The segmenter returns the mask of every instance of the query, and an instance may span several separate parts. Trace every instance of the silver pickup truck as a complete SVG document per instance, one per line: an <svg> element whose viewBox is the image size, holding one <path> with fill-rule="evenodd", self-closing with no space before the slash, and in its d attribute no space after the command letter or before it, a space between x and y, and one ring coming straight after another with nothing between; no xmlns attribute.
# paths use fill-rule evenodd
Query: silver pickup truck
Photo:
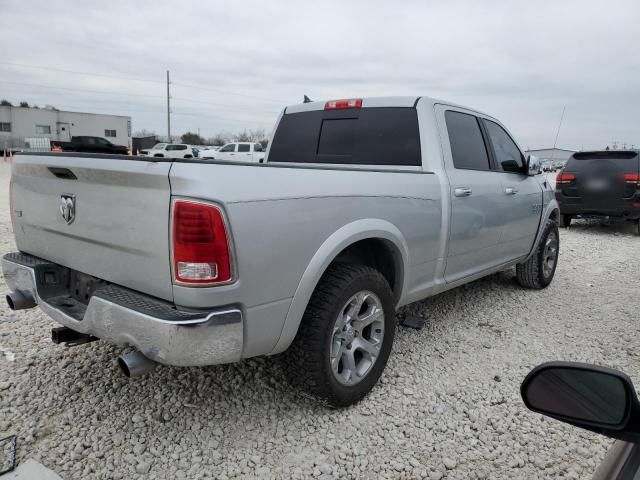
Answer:
<svg viewBox="0 0 640 480"><path fill-rule="evenodd" d="M53 330L53 340L73 345L96 339L136 348L118 360L125 374L135 375L158 363L181 366L221 364L255 356L280 354L291 381L333 405L348 405L364 397L381 375L392 349L396 308L514 266L518 282L528 288L544 288L553 280L558 256L558 208L552 189L541 175L538 160L524 155L504 126L494 118L474 110L424 97L386 97L314 102L286 107L279 116L264 163L251 163L83 154L25 154L14 157L11 182L11 214L18 252L5 255L1 266L11 292L6 299L13 310L38 306L62 326Z"/></svg>

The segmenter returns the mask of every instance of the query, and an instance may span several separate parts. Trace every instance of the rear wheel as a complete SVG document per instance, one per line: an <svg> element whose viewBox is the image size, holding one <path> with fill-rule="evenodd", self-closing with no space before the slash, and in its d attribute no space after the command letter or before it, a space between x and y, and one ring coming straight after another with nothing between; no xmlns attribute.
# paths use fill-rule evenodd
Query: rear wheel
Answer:
<svg viewBox="0 0 640 480"><path fill-rule="evenodd" d="M361 400L373 387L383 372L390 354L395 331L395 311L392 293L388 283L380 272L367 266L350 264L333 264L324 274L311 298L294 341L285 355L285 371L290 382L334 406L346 406Z"/></svg>
<svg viewBox="0 0 640 480"><path fill-rule="evenodd" d="M535 252L524 262L516 265L516 273L518 282L523 286L528 288L541 289L547 287L551 282L554 276L557 265L557 261L559 253L559 233L557 225L553 220L548 220L546 224L540 241L536 248Z"/></svg>
<svg viewBox="0 0 640 480"><path fill-rule="evenodd" d="M573 217L572 216L572 215L565 214L561 214L560 217L560 227L566 228L567 226L568 228L571 223Z"/></svg>

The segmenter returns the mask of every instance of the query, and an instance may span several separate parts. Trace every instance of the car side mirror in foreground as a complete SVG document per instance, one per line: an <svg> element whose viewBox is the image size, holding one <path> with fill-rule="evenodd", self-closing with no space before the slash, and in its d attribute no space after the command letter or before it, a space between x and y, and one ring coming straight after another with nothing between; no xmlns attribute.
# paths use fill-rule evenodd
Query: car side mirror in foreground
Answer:
<svg viewBox="0 0 640 480"><path fill-rule="evenodd" d="M528 155L526 165L527 163L527 173L529 176L533 176L537 175L541 173L541 163L538 157L532 155Z"/></svg>
<svg viewBox="0 0 640 480"><path fill-rule="evenodd" d="M526 407L533 411L582 428L614 438L632 442L640 442L640 405L633 385L629 377L623 373L612 369L587 364L568 362L550 362L538 366L529 373L521 385L521 394Z"/></svg>

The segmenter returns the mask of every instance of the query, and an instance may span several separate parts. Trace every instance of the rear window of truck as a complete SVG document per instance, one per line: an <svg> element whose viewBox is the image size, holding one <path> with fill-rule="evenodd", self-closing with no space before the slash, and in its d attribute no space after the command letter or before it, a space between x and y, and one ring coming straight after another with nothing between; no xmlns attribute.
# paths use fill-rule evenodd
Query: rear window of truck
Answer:
<svg viewBox="0 0 640 480"><path fill-rule="evenodd" d="M269 156L269 162L340 164L404 166L421 166L421 156L417 113L414 108L400 107L375 107L371 108L336 110L325 110L287 114L283 116L276 131Z"/></svg>

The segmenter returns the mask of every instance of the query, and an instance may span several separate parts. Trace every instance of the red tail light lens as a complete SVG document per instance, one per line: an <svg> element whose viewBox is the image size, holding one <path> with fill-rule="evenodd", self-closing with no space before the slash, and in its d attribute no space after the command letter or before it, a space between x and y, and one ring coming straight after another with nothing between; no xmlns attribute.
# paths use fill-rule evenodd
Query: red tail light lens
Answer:
<svg viewBox="0 0 640 480"><path fill-rule="evenodd" d="M362 104L362 99L343 99L339 100L333 100L326 102L324 109L327 110L344 109L357 108L361 108Z"/></svg>
<svg viewBox="0 0 640 480"><path fill-rule="evenodd" d="M633 173L623 174L624 181L627 183L638 184L640 185L640 174Z"/></svg>
<svg viewBox="0 0 640 480"><path fill-rule="evenodd" d="M232 278L232 267L228 233L225 224L223 213L218 207L208 204L192 201L179 200L174 202L173 217L173 260L174 275L176 282L200 285L211 285L229 282Z"/></svg>
<svg viewBox="0 0 640 480"><path fill-rule="evenodd" d="M568 173L561 173L557 175L556 180L556 184L567 184L572 182L575 181L576 177L574 174Z"/></svg>

